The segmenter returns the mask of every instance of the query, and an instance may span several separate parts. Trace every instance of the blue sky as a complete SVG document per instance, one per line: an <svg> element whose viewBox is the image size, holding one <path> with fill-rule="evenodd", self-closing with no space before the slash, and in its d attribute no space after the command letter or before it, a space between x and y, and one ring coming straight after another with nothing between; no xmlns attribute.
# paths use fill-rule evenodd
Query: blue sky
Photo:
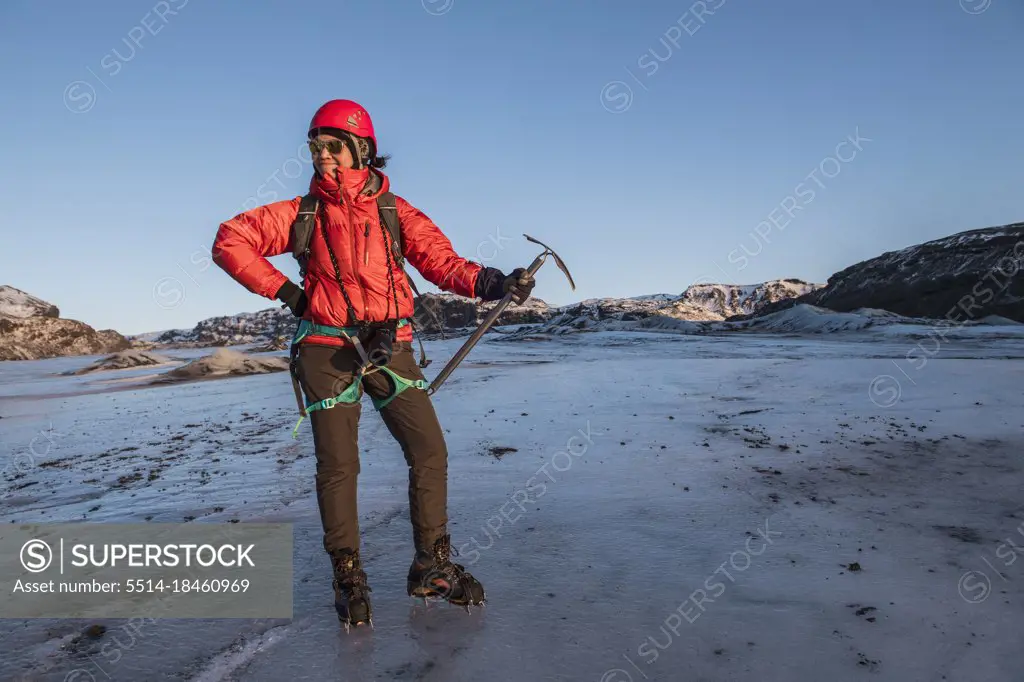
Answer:
<svg viewBox="0 0 1024 682"><path fill-rule="evenodd" d="M820 0L661 2L578 0L215 3L205 0L54 2L15 0L0 5L0 54L3 66L0 280L59 305L63 316L127 334L189 326L206 317L263 309L275 304L248 292L208 260L218 223L253 205L304 194L312 171L302 146L309 118L322 101L344 97L363 102L374 118L394 190L433 218L463 255L509 271L537 254L524 232L551 244L568 262L579 287L573 293L553 266L543 268L534 294L557 305L589 297L679 292L697 280L748 284L786 276L818 281L858 260L964 230L1024 220L1024 47L1024 6L1015 0ZM271 261L294 279L298 269L287 254Z"/></svg>

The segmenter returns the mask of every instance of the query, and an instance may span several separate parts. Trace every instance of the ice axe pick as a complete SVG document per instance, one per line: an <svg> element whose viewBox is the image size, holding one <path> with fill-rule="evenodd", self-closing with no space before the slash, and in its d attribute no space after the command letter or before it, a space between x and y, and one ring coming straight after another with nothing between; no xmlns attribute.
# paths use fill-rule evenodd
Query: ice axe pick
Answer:
<svg viewBox="0 0 1024 682"><path fill-rule="evenodd" d="M512 301L512 295L509 291L487 315L479 326L431 383L427 390L427 395L433 395L448 377L468 354L480 339ZM538 255L526 270L532 278L544 263L549 255L552 256L557 266L564 274L569 282L571 289L575 291L575 284L571 275L563 260L552 249L542 242L524 233L524 237L529 241L544 247L543 251Z"/></svg>

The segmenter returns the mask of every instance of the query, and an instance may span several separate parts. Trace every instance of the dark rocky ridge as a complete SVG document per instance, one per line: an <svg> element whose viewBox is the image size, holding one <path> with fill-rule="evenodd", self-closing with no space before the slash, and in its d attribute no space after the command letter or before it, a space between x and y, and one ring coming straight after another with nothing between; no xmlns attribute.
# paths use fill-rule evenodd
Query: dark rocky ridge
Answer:
<svg viewBox="0 0 1024 682"><path fill-rule="evenodd" d="M884 254L853 265L831 276L824 287L795 298L772 303L757 314L761 315L780 311L799 303L805 303L846 313L861 308L883 309L905 316L948 320L957 324L996 315L1024 323L1024 222L1006 225L967 231ZM755 315L734 315L728 320L745 320Z"/></svg>

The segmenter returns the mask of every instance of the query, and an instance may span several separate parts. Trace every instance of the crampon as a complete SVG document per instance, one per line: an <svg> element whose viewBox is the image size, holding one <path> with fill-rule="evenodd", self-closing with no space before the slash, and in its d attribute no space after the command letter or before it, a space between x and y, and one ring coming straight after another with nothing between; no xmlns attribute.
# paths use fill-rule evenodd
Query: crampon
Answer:
<svg viewBox="0 0 1024 682"><path fill-rule="evenodd" d="M439 599L455 605L464 606L468 612L471 605L484 605L485 595L483 585L459 564L453 563L450 559L452 551L449 534L437 539L428 556L419 553L410 568L407 583L407 591L409 596L432 601Z"/></svg>
<svg viewBox="0 0 1024 682"><path fill-rule="evenodd" d="M366 576L361 567L358 550L342 550L331 554L332 566L334 573L333 586L335 594L335 607L340 621L348 634L351 627L366 624L372 629L372 611L369 593L372 589L368 586Z"/></svg>

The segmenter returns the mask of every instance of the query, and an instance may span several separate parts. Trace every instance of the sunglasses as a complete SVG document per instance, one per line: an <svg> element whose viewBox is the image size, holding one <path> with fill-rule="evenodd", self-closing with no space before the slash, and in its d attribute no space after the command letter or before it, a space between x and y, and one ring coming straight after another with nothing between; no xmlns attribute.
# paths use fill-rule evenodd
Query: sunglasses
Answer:
<svg viewBox="0 0 1024 682"><path fill-rule="evenodd" d="M336 155L341 153L345 147L345 142L337 139L313 139L308 142L309 149L313 155L319 155L324 148L331 154Z"/></svg>

